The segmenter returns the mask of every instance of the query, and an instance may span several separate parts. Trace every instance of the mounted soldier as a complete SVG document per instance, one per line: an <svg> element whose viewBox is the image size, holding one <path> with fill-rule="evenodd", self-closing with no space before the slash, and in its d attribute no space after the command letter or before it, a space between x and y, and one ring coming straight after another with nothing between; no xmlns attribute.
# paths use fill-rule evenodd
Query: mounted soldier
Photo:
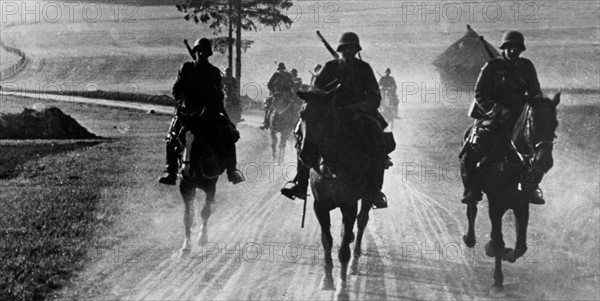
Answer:
<svg viewBox="0 0 600 301"><path fill-rule="evenodd" d="M391 71L390 67L385 69L385 75L381 77L379 81L379 85L382 95L387 92L389 99L390 103L386 104L390 106L395 109L398 105L399 101L397 94L397 85L394 78L390 75Z"/></svg>
<svg viewBox="0 0 600 301"><path fill-rule="evenodd" d="M226 96L225 103L225 108L228 114L234 123L237 123L243 121L242 116L242 107L240 102L240 98L238 92L238 85L237 81L235 77L233 77L231 68L227 67L225 71L225 76L223 80L224 91Z"/></svg>
<svg viewBox="0 0 600 301"><path fill-rule="evenodd" d="M477 202L482 199L481 188L472 177L478 168L485 171L492 159L512 152L510 137L515 123L527 101L543 97L535 68L530 60L518 56L526 49L523 35L515 30L504 33L501 44L502 56L491 60L485 64L478 78L475 88L475 99L469 111L469 116L476 119L468 141L473 144L476 151L465 150L463 159L465 168L462 173L465 190L462 202L467 204ZM527 180L521 183L525 198L532 204L542 204L546 203L539 193L538 185L542 178L542 173L531 170L523 177Z"/></svg>
<svg viewBox="0 0 600 301"><path fill-rule="evenodd" d="M335 89L334 96L324 101L332 101L334 108L342 117L342 126L347 127L355 134L352 138L354 143L360 151L360 162L355 163L360 165L367 181L367 190L364 197L369 200L377 208L387 208L387 202L386 197L381 191L387 160L384 144L383 131L387 124L378 111L381 100L379 86L370 65L356 57L361 48L358 36L352 32L346 32L340 36L337 52L342 53L342 58L327 62L315 79L314 86L319 90L326 91ZM309 168L299 160L297 167L297 174L293 181L288 183L281 189L281 193L285 196L292 199L297 198L306 199L309 176ZM310 152L315 150L302 149L303 152ZM336 57L337 53L330 49Z"/></svg>
<svg viewBox="0 0 600 301"><path fill-rule="evenodd" d="M292 97L291 90L293 82L292 81L292 75L287 72L285 64L281 61L278 65L277 70L271 77L267 85L268 89L270 93L270 97L266 99L265 110L265 115L264 119L263 124L259 129L267 129L271 126L270 121L270 116L273 111L272 106L275 106L291 101Z"/></svg>
<svg viewBox="0 0 600 301"><path fill-rule="evenodd" d="M159 182L168 185L175 185L177 177L179 153L181 149L180 137L185 137L188 131L195 135L203 131L198 125L206 122L197 122L201 119L209 121L212 125L211 133L217 133L218 137L208 137L208 140L221 156L227 171L227 176L229 181L236 184L244 180L242 174L237 168L235 141L239 140L239 135L224 109L221 76L220 70L209 62L208 58L213 54L210 40L203 38L196 41L191 51L194 55L194 61L184 63L179 70L177 78L173 86L173 96L177 102L176 115L172 121L167 138L166 153L166 169L163 175L159 178ZM184 171L189 169L189 162L182 162Z"/></svg>

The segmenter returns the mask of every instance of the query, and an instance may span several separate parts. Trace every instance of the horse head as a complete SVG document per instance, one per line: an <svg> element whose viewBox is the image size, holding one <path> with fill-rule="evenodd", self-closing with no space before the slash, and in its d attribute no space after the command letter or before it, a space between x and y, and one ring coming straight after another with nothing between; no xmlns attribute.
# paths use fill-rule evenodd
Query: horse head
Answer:
<svg viewBox="0 0 600 301"><path fill-rule="evenodd" d="M554 140L556 136L555 132L558 126L557 113L557 107L560 102L560 93L558 93L551 99L545 97L532 100L529 101L526 108L527 114L525 125L524 139L529 151L532 155L531 164L534 169L543 173L548 172L553 165L553 160L552 153Z"/></svg>

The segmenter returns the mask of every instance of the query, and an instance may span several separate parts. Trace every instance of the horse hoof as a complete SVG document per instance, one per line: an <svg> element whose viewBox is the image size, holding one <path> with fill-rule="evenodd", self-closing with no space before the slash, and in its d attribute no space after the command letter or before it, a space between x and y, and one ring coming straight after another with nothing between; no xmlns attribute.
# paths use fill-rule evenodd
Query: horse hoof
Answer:
<svg viewBox="0 0 600 301"><path fill-rule="evenodd" d="M476 239L467 235L463 235L463 241L467 247L472 248L474 247L476 243Z"/></svg>
<svg viewBox="0 0 600 301"><path fill-rule="evenodd" d="M336 291L335 300L342 301L347 301L349 300L349 296L347 292L347 291L344 290L343 292L337 292Z"/></svg>
<svg viewBox="0 0 600 301"><path fill-rule="evenodd" d="M337 288L336 291L335 296L335 300L344 301L350 300L349 299L349 295L345 286L340 283Z"/></svg>
<svg viewBox="0 0 600 301"><path fill-rule="evenodd" d="M353 261L349 268L349 274L352 275L356 276L360 274L359 273L358 264L357 263Z"/></svg>
<svg viewBox="0 0 600 301"><path fill-rule="evenodd" d="M496 257L496 251L494 246L492 246L491 241L487 243L486 243L484 247L486 256L491 257Z"/></svg>
<svg viewBox="0 0 600 301"><path fill-rule="evenodd" d="M180 259L189 257L189 256L191 253L191 248L183 248L181 249L180 249L179 253L179 257Z"/></svg>
<svg viewBox="0 0 600 301"><path fill-rule="evenodd" d="M502 259L503 261L507 261L510 263L514 263L516 260L515 254L513 249L511 248L504 248L503 252L502 253Z"/></svg>
<svg viewBox="0 0 600 301"><path fill-rule="evenodd" d="M490 290L490 295L494 297L504 297L505 295L504 290L504 286L502 285L493 285Z"/></svg>
<svg viewBox="0 0 600 301"><path fill-rule="evenodd" d="M205 234L201 234L198 239L198 241L197 241L199 246L201 246L207 243L208 241L207 235Z"/></svg>
<svg viewBox="0 0 600 301"><path fill-rule="evenodd" d="M321 281L320 288L322 290L333 290L335 289L333 281L334 280L325 276L324 276Z"/></svg>

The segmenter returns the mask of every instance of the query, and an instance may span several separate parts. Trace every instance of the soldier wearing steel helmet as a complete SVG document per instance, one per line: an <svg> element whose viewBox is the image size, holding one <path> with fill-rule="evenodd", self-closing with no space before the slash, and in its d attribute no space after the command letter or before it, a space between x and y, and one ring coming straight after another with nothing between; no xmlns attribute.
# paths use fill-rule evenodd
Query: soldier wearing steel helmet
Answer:
<svg viewBox="0 0 600 301"><path fill-rule="evenodd" d="M390 102L386 104L392 108L395 113L397 108L399 101L397 94L397 85L394 78L390 75L391 73L391 69L386 67L385 75L380 78L379 83L380 89L382 92L382 94L386 92L388 93Z"/></svg>
<svg viewBox="0 0 600 301"><path fill-rule="evenodd" d="M478 139L478 148L482 153L476 158L471 152L466 152L464 159L468 170L463 172L463 181L465 188L463 203L478 202L482 197L481 188L470 177L481 157L486 157L491 151L492 143L501 140L504 147L508 147L510 142L507 138L511 132L514 125L524 106L529 99L542 98L542 94L535 67L530 60L519 56L526 49L523 35L517 31L508 31L503 36L500 47L502 51L502 56L491 60L484 65L475 86L475 96L474 103L469 111L469 116L476 119L475 126L476 133L481 133L481 139ZM527 177L533 177L533 185L524 185L525 196L531 204L545 204L544 200L538 193L538 186L542 175L532 174Z"/></svg>
<svg viewBox="0 0 600 301"><path fill-rule="evenodd" d="M292 79L292 75L288 72L284 63L280 62L277 67L277 71L273 74L268 82L267 86L270 93L270 97L268 97L265 106L265 114L263 124L259 128L264 130L269 128L271 126L269 121L270 115L272 111L273 102L287 102L291 101L292 97L291 90L293 83Z"/></svg>
<svg viewBox="0 0 600 301"><path fill-rule="evenodd" d="M362 49L360 45L358 36L352 32L342 34L336 51L342 54L342 59L335 59L326 63L321 71L316 77L314 84L317 89L328 90L332 83L338 83L339 87L336 92L336 105L339 112L346 117L346 123L357 134L356 141L362 151L361 159L368 182L366 196L376 208L387 208L387 200L381 190L383 182L384 171L387 161L387 154L384 153L382 129L388 125L377 111L381 101L381 96L378 83L370 65L356 57L357 53ZM309 175L309 168L299 163L296 177L292 182L287 184L281 189L281 193L290 198L306 198Z"/></svg>
<svg viewBox="0 0 600 301"><path fill-rule="evenodd" d="M160 184L175 185L178 171L178 158L179 144L178 137L188 131L194 133L200 131L197 127L197 118L210 118L215 124L215 128L222 128L227 129L223 133L234 131L235 127L230 121L225 111L223 101L224 97L221 74L220 70L209 62L208 58L213 54L210 40L204 38L196 40L191 52L195 53L195 61L184 63L180 68L172 90L174 98L177 102L176 116L172 122L167 139L166 158L167 164L165 172L159 179ZM242 174L237 168L235 141L235 132L229 137L216 137L215 147L222 151L226 165L228 180L235 184L244 180Z"/></svg>

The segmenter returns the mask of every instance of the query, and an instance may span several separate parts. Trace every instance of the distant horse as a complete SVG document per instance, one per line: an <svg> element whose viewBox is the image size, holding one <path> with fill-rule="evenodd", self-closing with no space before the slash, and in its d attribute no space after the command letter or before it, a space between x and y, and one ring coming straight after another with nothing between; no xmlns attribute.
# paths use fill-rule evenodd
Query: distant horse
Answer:
<svg viewBox="0 0 600 301"><path fill-rule="evenodd" d="M242 114L243 108L241 102L237 94L231 93L233 94L226 95L226 97L224 101L224 107L231 121L234 125L236 125L241 122L244 121L244 117L243 119Z"/></svg>
<svg viewBox="0 0 600 301"><path fill-rule="evenodd" d="M556 129L558 125L556 109L560 101L560 92L551 100L547 98L529 101L525 106L515 125L511 139L513 147L512 153L507 158L514 157L517 162L512 162L508 159L497 160L489 169L479 171L478 179L483 190L487 195L489 206L489 215L492 225L490 240L485 246L485 252L487 256L495 258L494 282L492 288L492 293L500 293L503 288L503 274L501 268L501 261L505 260L513 263L526 252L527 248L526 238L529 215L529 202L522 197L522 192L518 187L519 183L527 185L528 179L523 178L527 170L532 169L543 175L553 166L552 152ZM502 232L502 217L510 209L514 210L516 233L516 243L514 249L505 248ZM477 212L477 203L467 204L468 231L463 240L468 247L472 248L476 244L474 225ZM491 181L489 171L494 171L494 176ZM461 159L462 169L466 163ZM469 129L465 137L469 134Z"/></svg>
<svg viewBox="0 0 600 301"><path fill-rule="evenodd" d="M182 139L183 154L181 159L182 171L182 181L180 182L179 189L184 202L184 233L185 237L183 245L180 251L180 256L183 257L190 254L192 248L191 235L191 229L194 222L194 202L197 187L205 192L205 202L200 214L202 221L198 236L197 243L200 244L207 242L208 238L207 223L211 213L211 206L215 200L216 185L218 178L225 170L225 164L218 148L214 147L214 137L222 137L218 129L209 133L202 132L194 134L190 131L186 131L184 139ZM196 124L198 128L205 129L214 128L215 123L202 116Z"/></svg>
<svg viewBox="0 0 600 301"><path fill-rule="evenodd" d="M350 245L355 239L353 231L354 223L358 218L358 230L350 269L351 274L358 275L358 261L361 254L361 242L369 218L369 214L372 204L367 200L363 199L367 186L367 180L361 168L357 147L352 143L350 130L336 122L340 117L332 107L332 103L324 99L330 96L318 91L298 92L300 97L306 101L301 120L300 156L303 162L311 166L310 181L314 198L314 211L321 227L321 240L325 254L324 275L321 281L321 290L334 290L334 283L332 273L333 266L331 254L333 242L330 230L330 211L336 208L340 208L342 215L343 225L341 233L341 242L338 254L341 265L340 276L336 292L336 299L348 299L346 279L348 271L348 264L351 258ZM359 199L362 199L360 212L357 217Z"/></svg>
<svg viewBox="0 0 600 301"><path fill-rule="evenodd" d="M286 145L297 122L301 105L300 101L289 93L285 93L283 97L274 97L272 101L272 109L273 111L270 117L270 131L271 139L272 159L277 161L280 164L284 162L284 158ZM279 133L279 146L277 146L278 142L277 133Z"/></svg>
<svg viewBox="0 0 600 301"><path fill-rule="evenodd" d="M382 89L381 92L382 100L379 109L380 112L388 124L390 129L393 129L394 123L397 113L397 105L394 99L394 95L392 95L392 91L388 89Z"/></svg>

